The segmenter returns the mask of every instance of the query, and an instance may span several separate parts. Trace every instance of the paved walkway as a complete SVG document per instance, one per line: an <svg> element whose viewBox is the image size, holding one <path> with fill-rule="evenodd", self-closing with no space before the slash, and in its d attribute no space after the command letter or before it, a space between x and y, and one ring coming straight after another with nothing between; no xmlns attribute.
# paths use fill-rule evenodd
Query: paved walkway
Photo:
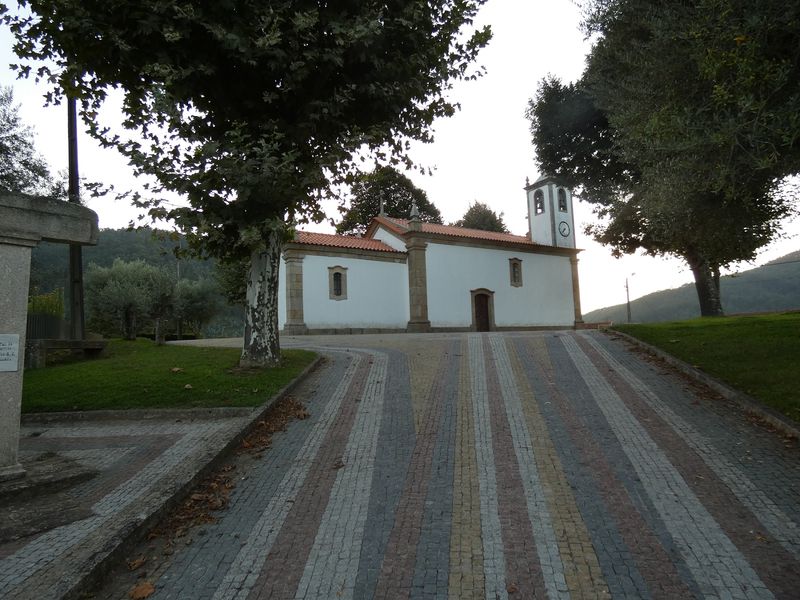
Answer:
<svg viewBox="0 0 800 600"><path fill-rule="evenodd" d="M625 344L596 332L370 336L288 339L284 343L322 347L330 359L297 390L312 416L291 424L236 485L227 511L147 576L155 577L155 598L273 599L396 598L797 598L800 593L800 463L795 445L749 421L734 405L708 396L677 376L627 350ZM37 565L31 543L0 561L0 583L20 560ZM39 550L66 537L58 530L37 545ZM95 514L87 527L102 526L103 514ZM100 597L125 597L112 587Z"/></svg>

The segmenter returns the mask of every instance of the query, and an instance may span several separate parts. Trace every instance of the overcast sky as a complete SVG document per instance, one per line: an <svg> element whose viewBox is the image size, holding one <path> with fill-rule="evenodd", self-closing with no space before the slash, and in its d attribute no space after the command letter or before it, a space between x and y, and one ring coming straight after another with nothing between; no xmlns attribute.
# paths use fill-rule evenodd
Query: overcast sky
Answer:
<svg viewBox="0 0 800 600"><path fill-rule="evenodd" d="M523 188L527 176L532 182L539 176L525 112L529 99L535 95L538 82L549 73L567 81L579 78L589 46L579 30L579 8L570 0L527 1L519 0L489 0L479 14L478 25L490 24L494 34L489 46L481 53L478 62L486 68L486 75L476 81L458 83L452 97L462 105L456 116L436 123L434 144L413 146L413 158L434 170L433 175L408 174L442 212L445 223L459 219L474 200L482 201L502 215L511 232L523 235L527 232L526 198ZM634 256L614 260L609 251L583 236L581 225L594 220L589 206L577 202L575 208L579 248L582 305L584 312L625 301L625 279L629 278L632 299L657 290L692 282L691 272L680 260ZM14 81L15 75L7 66L14 61L8 29L0 27L0 83L13 86L16 101L22 105L21 114L26 123L35 126L38 148L55 171L66 168L66 109L62 106L43 108L44 88L29 81ZM99 149L86 135L79 135L80 174L90 180L115 184L120 190L137 186L124 160L112 151ZM108 200L88 201L89 206L99 214L101 227L123 227L139 213L130 206ZM786 225L787 238L775 242L759 255L758 265L799 248L800 223L796 221ZM113 122L114 110L106 111L104 120ZM325 231L324 225L308 228Z"/></svg>

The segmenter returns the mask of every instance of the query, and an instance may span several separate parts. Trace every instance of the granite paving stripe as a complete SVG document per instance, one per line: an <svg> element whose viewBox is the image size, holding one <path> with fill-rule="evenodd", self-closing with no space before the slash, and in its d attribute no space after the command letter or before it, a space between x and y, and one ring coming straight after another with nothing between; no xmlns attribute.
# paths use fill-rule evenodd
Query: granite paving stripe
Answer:
<svg viewBox="0 0 800 600"><path fill-rule="evenodd" d="M596 555L593 549L590 535L582 518L577 503L546 422L540 411L513 340L507 338L506 350L519 396L519 403L531 441L530 451L532 456L527 459L535 461L541 481L542 490L557 538L554 543L558 549L563 566L564 576L570 596L580 597L607 597L609 593ZM522 464L523 459L517 456Z"/></svg>
<svg viewBox="0 0 800 600"><path fill-rule="evenodd" d="M682 552L685 561L704 595L720 595L743 594L747 598L772 598L772 595L750 565L708 512L661 450L625 406L617 393L590 362L573 337L564 335L561 339L579 374L588 387L618 438L649 495Z"/></svg>
<svg viewBox="0 0 800 600"><path fill-rule="evenodd" d="M136 500L145 495L156 494L171 487L174 469L180 468L180 463L188 456L201 438L209 439L211 444L217 444L228 438L236 420L183 427L171 426L173 430L182 429L187 432L156 460L152 461L139 473L93 506L96 516L60 527L43 534L0 563L0 597L7 597L23 600L28 598L40 600L45 589L51 597L62 597L68 590L69 580L63 577L64 572L79 573L88 567L80 561L104 551L104 546L109 540L92 534L114 522L134 522L141 510ZM59 568L47 568L57 561ZM114 427L114 433L121 431L122 427ZM166 429L147 426L147 429ZM130 424L126 429L129 434L131 429Z"/></svg>
<svg viewBox="0 0 800 600"><path fill-rule="evenodd" d="M368 366L365 358L357 354L349 354L350 362L330 399L326 404L319 419L314 425L305 443L295 458L291 467L284 475L275 493L261 510L261 514L233 560L213 596L217 600L227 600L237 598L245 598L258 580L260 569L269 553L284 521L305 481L311 466L330 430L336 422L342 405L346 398L357 374L364 375L364 371Z"/></svg>
<svg viewBox="0 0 800 600"><path fill-rule="evenodd" d="M492 335L488 337L494 364L493 373L495 374L505 410L505 419L495 438L507 440L510 436L524 495L522 499L525 503L541 572L542 582L549 598L567 598L569 595L559 547L550 512L537 465L537 460L533 453L533 444L527 422L522 407L522 401L503 336ZM494 383L494 378L490 378L490 387ZM527 401L532 402L532 398L528 397Z"/></svg>
<svg viewBox="0 0 800 600"><path fill-rule="evenodd" d="M328 597L336 589L336 598L353 598L368 508L384 402L388 360L386 354L376 351L368 351L374 353L371 359L372 363L348 442L342 457L343 467L338 470L328 503L298 586L296 598L317 598Z"/></svg>
<svg viewBox="0 0 800 600"><path fill-rule="evenodd" d="M663 403L674 414L696 431L701 432L700 440L709 450L709 458L718 455L744 476L758 493L749 495L752 502L762 497L768 511L774 506L782 512L795 527L787 526L786 532L796 531L796 525L800 523L800 472L797 468L797 449L786 445L782 436L750 420L748 414L735 403L718 398L715 394L707 395L691 381L660 361L646 358L636 349L631 350L627 343L608 334L598 334L591 337L660 397L669 400ZM778 535L773 529L772 534L778 539L787 539ZM680 427L674 426L680 433Z"/></svg>
<svg viewBox="0 0 800 600"><path fill-rule="evenodd" d="M453 509L453 488L456 421L461 342L454 340L446 347L446 364L437 398L429 401L443 404L438 422L432 423L435 442L424 505L419 508L423 512L416 552L416 561L412 583L413 596L418 593L439 598L446 598L448 594L449 562L449 548Z"/></svg>
<svg viewBox="0 0 800 600"><path fill-rule="evenodd" d="M260 570L260 574L249 595L250 600L294 595L302 576L305 565L319 528L338 474L338 460L343 457L356 418L357 410L367 388L370 366L373 362L371 358L364 362L356 373L335 421L328 431L280 528L279 532Z"/></svg>
<svg viewBox="0 0 800 600"><path fill-rule="evenodd" d="M481 542L480 493L477 471L474 424L471 406L469 359L468 353L463 351L460 357L457 415L458 422L455 443L455 461L453 483L453 503L450 547L448 598L455 600L476 600L484 598L483 555Z"/></svg>
<svg viewBox="0 0 800 600"><path fill-rule="evenodd" d="M480 494L480 513L485 599L504 600L508 598L508 592L506 588L506 565L498 503L498 484L495 467L495 461L492 432L488 405L490 401L488 392L486 367L481 334L468 335L469 364L471 376L470 391L475 441L477 470Z"/></svg>
<svg viewBox="0 0 800 600"><path fill-rule="evenodd" d="M591 336L582 335L580 339L600 356L614 372L620 376L637 396L693 450L697 453L713 472L756 517L764 529L797 559L800 558L800 527L770 499L768 495L756 485L703 435L695 428L673 411L660 397L629 369L614 357L607 349Z"/></svg>
<svg viewBox="0 0 800 600"><path fill-rule="evenodd" d="M411 392L414 423L417 432L421 429L428 407L427 403L431 392L432 387L436 385L435 375L438 371L438 364L446 350L446 340L430 340L424 344L414 343L401 345L409 356Z"/></svg>
<svg viewBox="0 0 800 600"><path fill-rule="evenodd" d="M649 405L641 400L645 396L654 397L653 392L615 361L606 360L587 339L578 337L579 344L597 369L607 371L606 376L633 414L662 449L726 534L740 550L764 582L777 597L791 598L800 590L800 566L794 556L788 552L763 528L755 516L703 460L684 441L670 426L651 410Z"/></svg>
<svg viewBox="0 0 800 600"><path fill-rule="evenodd" d="M287 475L296 465L301 449L325 413L325 406L334 396L352 360L344 354L329 354L323 366L296 390L302 396L310 414L307 420L290 423L286 430L274 433L272 447L258 459L249 463L246 471L236 471L237 480L226 509L217 515L218 521L203 528L203 535L194 536L192 545L183 552L176 553L163 571L153 575L157 580L157 590L152 600L209 598L213 596L252 530L263 514L263 509L279 491Z"/></svg>
<svg viewBox="0 0 800 600"><path fill-rule="evenodd" d="M488 337L483 337L483 343L487 388L487 406L492 435L497 485L497 501L506 566L506 586L525 598L544 597L550 593L557 593L556 589L548 590L540 564L541 558L538 554L538 547L544 545L546 541L536 539L528 511L528 504L513 441L511 427L505 413L496 360L492 354Z"/></svg>
<svg viewBox="0 0 800 600"><path fill-rule="evenodd" d="M403 488L395 514L395 521L389 537L375 590L374 599L409 597L415 572L415 565L433 464L433 459L437 443L437 435L449 394L446 385L453 380L454 350L452 345L447 352L440 352L436 371L432 377L433 385L428 391L425 414L418 425L415 443Z"/></svg>
<svg viewBox="0 0 800 600"><path fill-rule="evenodd" d="M583 519L592 540L592 546L609 592L616 598L652 598L667 600L698 595L699 591L686 568L679 562L676 566L671 538L661 522L652 523L644 518L651 513L634 504L634 500L645 493L638 483L623 480L633 470L626 458L617 456L602 415L594 414L596 408L586 389L573 377L559 341L538 339L516 343L517 352L551 435L557 440L557 450ZM580 575L594 578L595 572L582 570ZM655 535L654 528L662 530L661 535Z"/></svg>
<svg viewBox="0 0 800 600"><path fill-rule="evenodd" d="M374 463L374 473L366 524L354 594L354 598L370 598L374 595L381 564L396 516L396 510L402 491L415 442L415 428L411 403L410 377L407 354L396 350L386 350L389 360L386 389L386 398L382 417L378 451Z"/></svg>

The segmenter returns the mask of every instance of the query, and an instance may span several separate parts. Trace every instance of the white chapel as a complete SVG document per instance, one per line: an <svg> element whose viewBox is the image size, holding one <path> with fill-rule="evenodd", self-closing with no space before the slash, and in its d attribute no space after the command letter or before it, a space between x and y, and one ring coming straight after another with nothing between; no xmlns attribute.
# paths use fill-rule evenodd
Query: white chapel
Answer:
<svg viewBox="0 0 800 600"><path fill-rule="evenodd" d="M280 275L279 326L288 335L314 334L451 331L490 331L573 327L582 323L573 212L571 192L551 177L545 176L525 187L528 208L529 236L522 236L420 222L415 215L409 220L377 215L362 238L299 231L293 240L284 245Z"/></svg>

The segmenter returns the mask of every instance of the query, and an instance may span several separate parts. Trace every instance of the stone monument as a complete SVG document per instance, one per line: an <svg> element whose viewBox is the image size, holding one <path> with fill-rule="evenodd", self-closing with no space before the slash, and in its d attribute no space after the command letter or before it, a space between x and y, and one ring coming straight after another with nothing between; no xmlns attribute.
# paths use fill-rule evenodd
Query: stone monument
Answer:
<svg viewBox="0 0 800 600"><path fill-rule="evenodd" d="M41 240L47 241L95 245L98 237L98 221L96 212L76 204L52 200L32 196L0 192L0 481L24 475L18 456L21 403L31 250Z"/></svg>

